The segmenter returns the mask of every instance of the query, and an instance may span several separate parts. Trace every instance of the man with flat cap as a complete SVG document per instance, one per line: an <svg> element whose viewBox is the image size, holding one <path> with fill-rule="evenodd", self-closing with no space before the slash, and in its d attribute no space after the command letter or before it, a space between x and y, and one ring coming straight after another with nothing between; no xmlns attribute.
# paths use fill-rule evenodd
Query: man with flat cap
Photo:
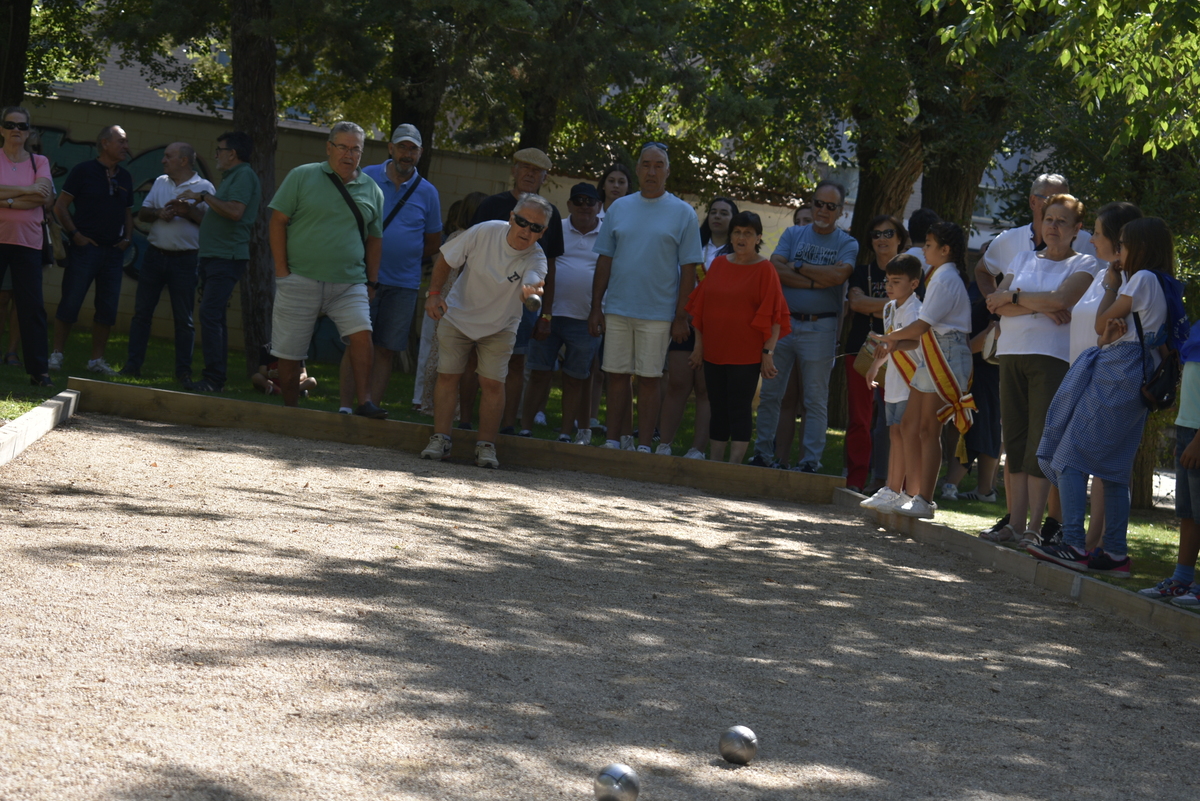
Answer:
<svg viewBox="0 0 1200 801"><path fill-rule="evenodd" d="M406 351L417 302L424 258L439 252L442 227L439 193L436 188L419 174L416 168L422 154L422 136L412 124L402 124L394 130L388 148L390 158L383 163L366 167L361 171L379 186L384 195L382 252L377 284L370 306L374 352L370 380L371 397L381 404L392 372L394 353ZM353 409L354 385L348 349L341 363L340 401L341 411L348 413Z"/></svg>
<svg viewBox="0 0 1200 801"><path fill-rule="evenodd" d="M513 189L488 197L480 204L472 221L472 226L491 220L508 221L520 198L527 193L539 194L552 166L548 156L538 148L523 148L513 155ZM506 400L500 433L514 434L524 379L525 355L539 315L526 309L523 314L510 360L506 381ZM539 243L548 263L542 307L549 309L553 302L554 292L555 260L564 253L562 219L557 208L551 204L552 218ZM544 338L549 332L547 322L538 336ZM526 420L524 428L529 428L533 420ZM474 391L468 391L469 397L474 398Z"/></svg>

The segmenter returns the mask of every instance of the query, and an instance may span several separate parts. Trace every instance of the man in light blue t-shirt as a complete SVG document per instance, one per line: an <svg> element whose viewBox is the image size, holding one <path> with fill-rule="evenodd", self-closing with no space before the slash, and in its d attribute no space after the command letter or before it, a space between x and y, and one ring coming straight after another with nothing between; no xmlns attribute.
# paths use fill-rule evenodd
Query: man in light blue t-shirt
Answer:
<svg viewBox="0 0 1200 801"><path fill-rule="evenodd" d="M775 458L775 438L781 402L793 368L799 369L804 407L804 428L802 450L797 470L815 473L820 467L826 440L830 373L834 364L839 314L845 298L845 284L852 273L859 249L858 243L846 232L835 227L844 203L845 188L832 181L821 181L814 192L812 225L790 227L785 231L770 259L777 270L791 314L792 333L778 341L773 359L779 372L775 378L762 380L757 420L755 451L750 463L759 466L779 465Z"/></svg>
<svg viewBox="0 0 1200 801"><path fill-rule="evenodd" d="M636 169L641 191L617 200L608 209L594 250L598 255L594 277L589 329L593 335L605 334L602 369L608 374L608 439L604 447L632 449L631 375L638 375L639 451L649 453L660 407L659 385L669 341L683 342L689 336L688 317L684 307L695 282L696 264L703 261L696 212L687 202L665 191L670 159L665 145L651 142L643 147Z"/></svg>

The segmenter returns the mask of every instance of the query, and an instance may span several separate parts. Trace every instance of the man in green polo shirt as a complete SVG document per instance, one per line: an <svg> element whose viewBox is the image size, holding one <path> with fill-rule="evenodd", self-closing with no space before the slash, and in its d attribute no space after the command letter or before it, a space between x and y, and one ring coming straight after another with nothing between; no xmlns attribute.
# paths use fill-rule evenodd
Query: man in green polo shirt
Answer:
<svg viewBox="0 0 1200 801"><path fill-rule="evenodd" d="M368 296L376 285L382 249L382 221L383 195L376 182L358 170L365 139L363 128L349 121L334 124L326 146L328 161L300 166L288 173L271 202L270 243L275 266L276 282L271 353L279 359L279 375L285 405L298 406L300 363L306 356L317 318L323 313L332 319L349 350L357 397L362 401L354 413L376 419L386 417L386 412L371 400L369 381L373 352Z"/></svg>
<svg viewBox="0 0 1200 801"><path fill-rule="evenodd" d="M253 147L251 136L235 130L217 138L216 165L223 175L216 194L188 190L180 193L167 207L174 213L199 224L199 277L200 293L199 318L205 367L200 381L185 381L185 389L197 392L221 392L226 382L228 342L227 307L235 285L245 273L249 257L249 243L261 202L261 181L249 163Z"/></svg>

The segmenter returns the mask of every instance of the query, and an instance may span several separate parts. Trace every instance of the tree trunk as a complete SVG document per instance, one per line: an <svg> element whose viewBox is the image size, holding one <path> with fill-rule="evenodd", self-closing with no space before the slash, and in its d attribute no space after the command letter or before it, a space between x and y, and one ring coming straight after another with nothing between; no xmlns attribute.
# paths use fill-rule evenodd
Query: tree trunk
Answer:
<svg viewBox="0 0 1200 801"><path fill-rule="evenodd" d="M13 105L18 106L22 105L25 93L26 54L29 43L32 8L32 0L0 0L0 107Z"/></svg>
<svg viewBox="0 0 1200 801"><path fill-rule="evenodd" d="M859 168L859 183L850 233L857 240L861 242L872 219L881 214L893 215L902 220L905 208L923 168L923 153L919 132L909 130L905 138L899 140L893 156L882 156L882 150L866 141L861 142L856 149Z"/></svg>
<svg viewBox="0 0 1200 801"><path fill-rule="evenodd" d="M549 152L551 138L556 123L558 102L558 97L546 91L535 90L520 93L524 102L522 127L519 139L519 148L534 147Z"/></svg>
<svg viewBox="0 0 1200 801"><path fill-rule="evenodd" d="M410 17L397 22L394 30L392 54L392 74L398 77L392 87L390 120L392 130L404 123L415 125L422 136L423 150L417 168L421 175L428 175L435 141L435 129L448 79L448 64L440 60L433 48L433 38L413 33Z"/></svg>
<svg viewBox="0 0 1200 801"><path fill-rule="evenodd" d="M1131 506L1135 509L1150 509L1154 507L1153 487L1155 470L1159 465L1162 452L1163 434L1168 424L1175 416L1176 410L1172 409L1165 412L1156 412L1149 415L1144 429L1141 443L1135 457L1131 480ZM1176 487L1176 492L1182 491Z"/></svg>
<svg viewBox="0 0 1200 801"><path fill-rule="evenodd" d="M922 205L938 213L942 219L955 222L968 231L971 225L979 183L1006 134L1008 102L1001 98L985 98L966 108L955 102L941 103L933 99L922 99L922 117L927 118L922 128L922 139L926 161L922 185ZM953 128L952 121L957 121L961 127ZM958 99L952 95L951 102Z"/></svg>
<svg viewBox="0 0 1200 801"><path fill-rule="evenodd" d="M254 149L250 163L262 183L262 200L250 242L250 257L246 273L241 282L242 319L247 375L256 370L261 347L270 341L274 293L274 268L269 246L268 229L270 210L267 206L275 190L275 155L277 147L276 76L276 46L271 30L272 15L270 0L231 0L231 49L234 103L233 126L252 137Z"/></svg>

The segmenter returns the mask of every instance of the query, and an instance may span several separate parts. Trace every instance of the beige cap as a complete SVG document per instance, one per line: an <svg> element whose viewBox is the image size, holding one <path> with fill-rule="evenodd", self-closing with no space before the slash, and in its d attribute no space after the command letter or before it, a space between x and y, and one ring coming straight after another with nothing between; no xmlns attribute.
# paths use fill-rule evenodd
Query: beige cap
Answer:
<svg viewBox="0 0 1200 801"><path fill-rule="evenodd" d="M525 148L516 152L513 157L514 162L521 162L528 163L548 171L552 168L552 163L549 158L542 150L535 148Z"/></svg>

